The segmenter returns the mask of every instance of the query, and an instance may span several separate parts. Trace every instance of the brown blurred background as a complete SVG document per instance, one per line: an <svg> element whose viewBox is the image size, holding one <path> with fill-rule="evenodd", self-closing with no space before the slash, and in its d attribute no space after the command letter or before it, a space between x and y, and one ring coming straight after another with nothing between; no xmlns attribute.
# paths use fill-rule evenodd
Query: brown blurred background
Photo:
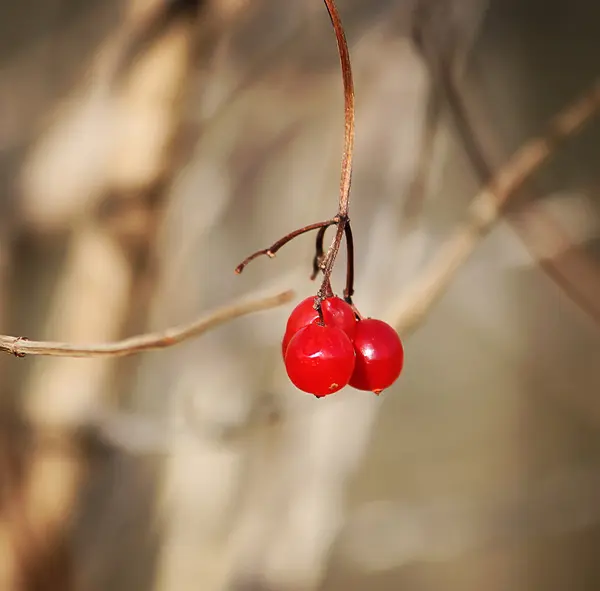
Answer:
<svg viewBox="0 0 600 591"><path fill-rule="evenodd" d="M280 338L292 304L232 322L174 349L122 359L0 358L0 591L12 591L563 591L600 589L600 200L600 125L597 118L566 143L513 200L506 216L482 242L444 296L406 343L406 370L397 384L379 398L349 389L322 401L303 394L288 384L280 359ZM301 237L272 260L258 260L239 277L232 270L246 255L293 229L335 214L343 127L343 96L335 42L325 7L319 0L6 0L0 3L0 333L63 341L99 342L178 324L236 299L295 288L298 300L316 290L309 278L313 239ZM600 4L579 0L338 0L354 66L358 118L351 212L357 250L356 303L365 315L390 318L399 300L462 219L472 197L517 148L600 77Z"/></svg>

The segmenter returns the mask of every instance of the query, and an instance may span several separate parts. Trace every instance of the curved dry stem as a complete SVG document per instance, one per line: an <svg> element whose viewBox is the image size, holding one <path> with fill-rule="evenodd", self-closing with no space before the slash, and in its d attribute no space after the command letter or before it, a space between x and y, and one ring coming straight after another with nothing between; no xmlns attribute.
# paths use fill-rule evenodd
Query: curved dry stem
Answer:
<svg viewBox="0 0 600 591"><path fill-rule="evenodd" d="M345 117L345 127L344 146L342 158L339 205L339 214L342 218L348 215L354 145L355 125L354 85L347 42L341 20L334 0L324 0L335 32L340 59L343 80L345 107L344 111Z"/></svg>
<svg viewBox="0 0 600 591"><path fill-rule="evenodd" d="M331 275L349 221L348 217L354 143L355 119L354 88L349 51L342 23L334 0L324 0L335 33L342 71L345 108L344 112L345 128L341 170L340 191L337 216L330 221L317 223L295 231L285 236L269 248L258 251L249 256L235 269L239 274L249 262L262 255L273 257L277 250L294 238L313 229L320 229L317 239L317 257L314 261L313 278L320 269L323 273L323 281L315 299L315 308L320 311L320 304L331 291ZM336 233L326 255L321 255L324 232L323 228L336 224L337 228Z"/></svg>
<svg viewBox="0 0 600 591"><path fill-rule="evenodd" d="M317 294L317 306L326 297L326 293L330 290L330 279L341 244L349 218L348 217L352 171L355 125L354 87L348 46L341 20L334 0L324 0L335 32L342 72L344 96L344 118L345 122L344 145L342 157L339 201L338 208L338 216L339 220L336 233L326 255L323 259L321 266L324 276L322 284Z"/></svg>
<svg viewBox="0 0 600 591"><path fill-rule="evenodd" d="M24 337L0 336L0 351L19 357L34 355L87 358L94 357L119 357L131 355L145 351L164 349L196 337L227 322L246 315L278 307L292 300L294 293L291 289L278 294L255 300L238 303L223 307L203 317L186 324L170 328L163 331L135 336L116 342L88 345L81 345L69 343L37 341L31 341Z"/></svg>

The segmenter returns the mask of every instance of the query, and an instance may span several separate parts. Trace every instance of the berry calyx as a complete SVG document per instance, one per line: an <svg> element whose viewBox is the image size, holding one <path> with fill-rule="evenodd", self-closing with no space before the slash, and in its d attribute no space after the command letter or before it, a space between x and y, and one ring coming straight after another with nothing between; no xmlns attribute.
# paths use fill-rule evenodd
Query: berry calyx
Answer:
<svg viewBox="0 0 600 591"><path fill-rule="evenodd" d="M321 304L321 308L323 316L323 321L326 326L333 326L342 330L352 341L356 327L356 319L354 311L351 306L342 299L336 296L325 298ZM320 320L318 312L314 307L315 296L310 296L299 303L292 311L288 320L282 344L282 354L285 358L286 349L293 336L302 328L310 324L316 323Z"/></svg>
<svg viewBox="0 0 600 591"><path fill-rule="evenodd" d="M349 383L352 387L360 390L371 391L378 395L396 381L402 371L404 363L404 351L402 343L397 333L389 324L377 319L368 318L357 322L354 338L354 346L356 354L355 368Z"/></svg>
<svg viewBox="0 0 600 591"><path fill-rule="evenodd" d="M353 373L355 365L355 352L351 341L346 333L337 327L311 323L299 329L289 342L285 355L285 364L288 377L296 387L305 392L321 397L337 392L347 385Z"/></svg>

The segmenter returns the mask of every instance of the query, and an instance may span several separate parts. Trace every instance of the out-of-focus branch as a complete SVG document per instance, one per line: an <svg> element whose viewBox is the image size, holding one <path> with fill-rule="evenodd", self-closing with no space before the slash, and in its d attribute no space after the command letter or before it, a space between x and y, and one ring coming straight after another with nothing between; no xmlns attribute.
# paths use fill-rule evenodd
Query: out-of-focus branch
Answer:
<svg viewBox="0 0 600 591"><path fill-rule="evenodd" d="M80 345L68 343L37 341L31 341L23 337L5 336L0 336L0 351L20 357L28 355L37 355L67 357L115 357L131 355L144 351L156 350L171 347L184 341L198 336L220 325L242 316L276 307L291 301L294 295L294 291L288 290L272 296L225 306L203 317L186 324L170 328L160 332L150 333L128 338L120 341L93 345Z"/></svg>
<svg viewBox="0 0 600 591"><path fill-rule="evenodd" d="M405 225L410 225L418 219L423 209L427 191L427 186L431 163L433 159L436 138L439 127L440 118L442 107L442 97L435 84L430 83L424 117L423 128L420 135L419 154L413 178L402 207L402 220Z"/></svg>
<svg viewBox="0 0 600 591"><path fill-rule="evenodd" d="M554 151L559 143L577 131L600 107L600 79L587 93L561 111L551 122L546 136L529 141L517 151L511 159L474 199L468 209L467 221L463 222L441 248L419 278L410 286L388 314L388 318L403 335L412 332L420 323L431 308L442 296L457 272L473 252L479 242L487 233L498 219L504 206L529 177L543 164Z"/></svg>
<svg viewBox="0 0 600 591"><path fill-rule="evenodd" d="M414 39L429 67L434 85L443 96L464 151L481 183L488 183L494 174L495 168L491 163L489 142L482 141L480 129L476 130L465 99L465 94L457 83L457 72L464 66L465 51L470 45L464 41L464 32L450 26L452 5L424 0L416 14L413 32ZM507 218L528 251L535 259L541 270L576 304L600 325L600 302L596 296L597 286L600 282L600 267L576 244L572 243L560 223L539 212L535 218L517 213ZM540 248L536 241L541 234L547 242L551 239L564 245L569 258L546 258L539 256ZM487 121L482 118L477 127L485 126ZM493 140L494 134L488 133L489 138ZM535 232L530 226L535 222ZM528 194L527 199L531 201L532 196Z"/></svg>
<svg viewBox="0 0 600 591"><path fill-rule="evenodd" d="M114 81L121 81L127 73L128 69L140 55L155 43L160 36L167 33L177 19L187 18L196 19L203 5L202 0L172 0L168 2L156 2L144 8L140 17L132 21L132 26L123 29L124 41L117 58L112 76Z"/></svg>
<svg viewBox="0 0 600 591"><path fill-rule="evenodd" d="M531 206L521 208L507 216L513 227L519 233L528 252L532 255L539 266L555 284L600 327L600 321L600 267L594 258L586 254L582 246L573 240L560 221L540 207L535 208Z"/></svg>

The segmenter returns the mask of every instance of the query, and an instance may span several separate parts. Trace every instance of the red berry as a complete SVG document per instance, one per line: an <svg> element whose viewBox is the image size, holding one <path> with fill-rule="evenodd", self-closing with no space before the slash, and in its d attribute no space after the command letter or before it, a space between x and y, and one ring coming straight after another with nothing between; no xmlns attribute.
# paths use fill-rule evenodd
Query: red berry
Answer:
<svg viewBox="0 0 600 591"><path fill-rule="evenodd" d="M294 385L302 391L313 394L319 398L335 392L347 385L353 372L355 364L355 353L352 343L346 333L333 326L328 326L312 323L302 328L291 338L285 356L285 363L287 374Z"/></svg>
<svg viewBox="0 0 600 591"><path fill-rule="evenodd" d="M351 306L342 299L336 296L332 296L322 301L321 308L325 325L330 326L334 326L342 330L352 339L356 326L356 319L354 311ZM319 320L319 314L314 308L314 295L305 299L298 304L291 313L287 323L285 334L282 343L282 353L285 359L285 353L288 345L291 339L296 333L300 329Z"/></svg>
<svg viewBox="0 0 600 591"><path fill-rule="evenodd" d="M388 324L380 320L368 318L357 322L354 340L354 346L356 353L356 359L354 372L349 382L352 387L361 390L371 391L377 394L392 385L402 372L404 361L404 352L402 343L396 331Z"/></svg>

